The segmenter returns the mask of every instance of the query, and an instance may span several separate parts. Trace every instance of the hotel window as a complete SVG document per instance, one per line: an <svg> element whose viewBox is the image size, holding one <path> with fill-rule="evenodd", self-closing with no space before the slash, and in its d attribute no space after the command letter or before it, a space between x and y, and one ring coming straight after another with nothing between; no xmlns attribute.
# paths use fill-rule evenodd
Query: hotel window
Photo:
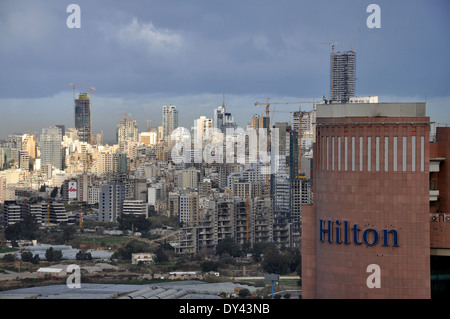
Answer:
<svg viewBox="0 0 450 319"><path fill-rule="evenodd" d="M344 161L345 159L344 168L346 172L348 169L348 136L345 136L345 140L344 144L345 150Z"/></svg>
<svg viewBox="0 0 450 319"><path fill-rule="evenodd" d="M360 171L363 171L363 137L358 138L360 139L359 144L359 155L360 167Z"/></svg>
<svg viewBox="0 0 450 319"><path fill-rule="evenodd" d="M416 169L416 136L412 136L412 150L411 154L412 164L412 171L415 171Z"/></svg>
<svg viewBox="0 0 450 319"><path fill-rule="evenodd" d="M371 136L368 136L367 139L367 167L368 171L371 171Z"/></svg>
<svg viewBox="0 0 450 319"><path fill-rule="evenodd" d="M397 136L394 136L393 139L393 170L396 171L397 171L397 152L398 152L397 148L398 140Z"/></svg>
<svg viewBox="0 0 450 319"><path fill-rule="evenodd" d="M335 156L335 138L333 135L332 140L332 169L334 172L335 168L335 160L334 162Z"/></svg>
<svg viewBox="0 0 450 319"><path fill-rule="evenodd" d="M421 136L421 161L420 168L421 166L420 170L423 172L425 170L424 163L425 165L424 158L424 136Z"/></svg>
<svg viewBox="0 0 450 319"><path fill-rule="evenodd" d="M405 171L408 169L406 167L407 163L407 137L405 136L403 136L402 149L402 170Z"/></svg>
<svg viewBox="0 0 450 319"><path fill-rule="evenodd" d="M380 137L378 136L376 136L376 171L379 171L380 165L380 161L379 157L381 156L379 156L380 150Z"/></svg>
<svg viewBox="0 0 450 319"><path fill-rule="evenodd" d="M341 169L341 136L339 136L338 139L338 171L342 170Z"/></svg>
<svg viewBox="0 0 450 319"><path fill-rule="evenodd" d="M352 136L352 171L355 171L355 136Z"/></svg>
<svg viewBox="0 0 450 319"><path fill-rule="evenodd" d="M327 168L328 171L329 169L329 137L327 136L326 152Z"/></svg>
<svg viewBox="0 0 450 319"><path fill-rule="evenodd" d="M384 162L385 169L383 170L388 171L389 169L389 137L385 136L384 147Z"/></svg>
<svg viewBox="0 0 450 319"><path fill-rule="evenodd" d="M324 162L325 148L324 137L322 137L322 154L321 158L322 166L322 170L324 170L325 160Z"/></svg>

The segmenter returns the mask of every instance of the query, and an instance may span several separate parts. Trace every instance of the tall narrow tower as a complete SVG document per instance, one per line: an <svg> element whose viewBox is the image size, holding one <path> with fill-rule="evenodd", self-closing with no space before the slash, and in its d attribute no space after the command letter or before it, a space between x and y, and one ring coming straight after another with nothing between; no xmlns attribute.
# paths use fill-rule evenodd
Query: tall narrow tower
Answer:
<svg viewBox="0 0 450 319"><path fill-rule="evenodd" d="M162 122L163 130L163 138L170 136L173 130L177 128L178 126L178 111L175 105L170 105L168 106L163 106Z"/></svg>
<svg viewBox="0 0 450 319"><path fill-rule="evenodd" d="M355 51L348 51L346 52L342 52L332 53L331 58L331 91L332 103L348 103L350 97L355 95Z"/></svg>
<svg viewBox="0 0 450 319"><path fill-rule="evenodd" d="M75 123L75 127L78 132L79 141L91 143L91 132L92 130L91 123L90 100L87 93L79 94L78 99L75 99L74 112Z"/></svg>

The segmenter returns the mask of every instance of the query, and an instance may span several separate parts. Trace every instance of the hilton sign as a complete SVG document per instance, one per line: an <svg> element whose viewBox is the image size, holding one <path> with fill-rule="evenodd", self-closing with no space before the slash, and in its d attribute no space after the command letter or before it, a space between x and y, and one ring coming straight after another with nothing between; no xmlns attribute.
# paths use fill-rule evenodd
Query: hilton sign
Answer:
<svg viewBox="0 0 450 319"><path fill-rule="evenodd" d="M320 237L320 241L324 242L340 244L352 244L359 245L364 244L368 246L373 246L378 244L381 242L383 246L389 246L398 247L398 232L394 229L383 229L379 231L373 228L368 228L363 230L356 224L350 225L349 221L344 221L336 220L335 222L331 221L326 221L321 219L319 228Z"/></svg>

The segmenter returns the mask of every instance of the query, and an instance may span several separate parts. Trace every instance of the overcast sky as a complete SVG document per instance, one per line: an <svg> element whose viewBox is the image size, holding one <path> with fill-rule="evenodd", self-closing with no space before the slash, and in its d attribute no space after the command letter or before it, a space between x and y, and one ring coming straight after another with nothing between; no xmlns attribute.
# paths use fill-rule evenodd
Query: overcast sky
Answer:
<svg viewBox="0 0 450 319"><path fill-rule="evenodd" d="M14 132L25 133L58 124L73 128L73 104L71 83L90 83L96 88L93 94L93 125L95 133L103 131L107 139L114 138L114 129L125 113L138 121L140 131L145 131L147 119L153 127L161 124L161 106L172 104L179 108L180 126L190 127L201 114L212 118L214 108L221 103L223 93L227 108L243 128L255 113L262 114L264 109L253 104L269 97L274 101L320 100L324 95L330 97L330 46L321 42L337 42L336 51L356 50L356 96L378 95L382 102L426 101L428 114L433 121L450 123L450 18L450 2L446 0L349 0L311 1L289 0L250 0L110 1L58 0L38 1L0 0L0 139ZM68 29L66 21L70 14L65 10L73 2L81 7L81 28ZM381 10L381 28L368 28L366 21L371 13L365 12L370 3L378 4ZM273 113L275 122L286 117L281 113ZM296 106L278 106L289 111ZM76 93L87 91L81 87Z"/></svg>

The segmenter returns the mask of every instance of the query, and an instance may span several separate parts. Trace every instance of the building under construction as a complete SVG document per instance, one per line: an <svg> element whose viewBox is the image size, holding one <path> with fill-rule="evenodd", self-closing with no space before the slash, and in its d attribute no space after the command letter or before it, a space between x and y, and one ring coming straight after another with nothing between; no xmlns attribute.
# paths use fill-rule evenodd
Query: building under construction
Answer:
<svg viewBox="0 0 450 319"><path fill-rule="evenodd" d="M348 51L346 52L342 52L332 53L331 58L331 91L332 103L348 103L351 97L355 96L355 76L356 72L355 67L355 51Z"/></svg>
<svg viewBox="0 0 450 319"><path fill-rule="evenodd" d="M90 100L87 94L79 94L78 99L75 99L74 111L75 121L75 127L78 132L78 137L81 142L86 142L91 143L91 133L92 129L91 124L91 119Z"/></svg>

